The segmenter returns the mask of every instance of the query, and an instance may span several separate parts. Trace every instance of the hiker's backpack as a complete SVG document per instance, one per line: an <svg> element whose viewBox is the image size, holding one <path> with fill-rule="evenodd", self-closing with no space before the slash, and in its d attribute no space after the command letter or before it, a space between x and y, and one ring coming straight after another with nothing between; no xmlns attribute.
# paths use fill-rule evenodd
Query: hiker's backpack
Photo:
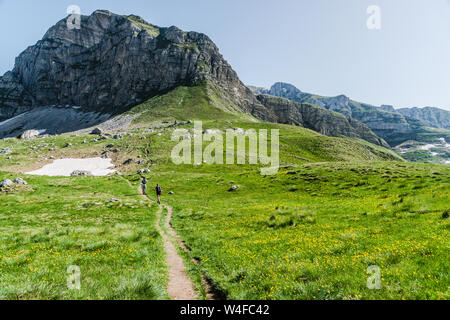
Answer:
<svg viewBox="0 0 450 320"><path fill-rule="evenodd" d="M162 193L162 190L160 186L158 186L157 185L156 190L158 193Z"/></svg>

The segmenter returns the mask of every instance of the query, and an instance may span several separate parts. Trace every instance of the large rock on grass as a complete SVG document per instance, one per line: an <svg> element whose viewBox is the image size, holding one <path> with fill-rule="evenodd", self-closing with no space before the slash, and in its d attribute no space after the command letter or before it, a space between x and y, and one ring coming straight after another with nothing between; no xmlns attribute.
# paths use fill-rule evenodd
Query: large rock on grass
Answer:
<svg viewBox="0 0 450 320"><path fill-rule="evenodd" d="M25 180L19 177L19 178L14 179L14 181L13 181L15 184L26 185L28 184Z"/></svg>
<svg viewBox="0 0 450 320"><path fill-rule="evenodd" d="M13 185L13 181L12 181L8 179L5 179L7 180L2 180L4 181L0 182L0 188L8 187L9 186Z"/></svg>
<svg viewBox="0 0 450 320"><path fill-rule="evenodd" d="M71 176L92 176L93 174L91 172L83 170L76 170L71 173Z"/></svg>
<svg viewBox="0 0 450 320"><path fill-rule="evenodd" d="M36 130L26 130L18 137L21 139L31 139L35 138L39 136L40 132Z"/></svg>

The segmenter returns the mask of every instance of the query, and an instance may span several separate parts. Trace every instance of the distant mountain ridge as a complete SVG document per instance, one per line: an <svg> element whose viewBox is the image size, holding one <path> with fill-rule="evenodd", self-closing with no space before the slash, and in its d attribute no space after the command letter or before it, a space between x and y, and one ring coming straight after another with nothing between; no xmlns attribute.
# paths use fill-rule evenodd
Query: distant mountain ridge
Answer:
<svg viewBox="0 0 450 320"><path fill-rule="evenodd" d="M389 148L389 146L385 141L374 134L371 129L361 122L336 112L324 109L308 103L300 103L285 98L277 97L270 95L257 95L258 100L267 110L263 116L263 120L269 122L280 123L304 127L328 136L341 137L345 136L347 137L363 139L374 144Z"/></svg>
<svg viewBox="0 0 450 320"><path fill-rule="evenodd" d="M384 105L380 107L355 101L344 95L340 95L335 97L327 97L303 92L291 84L279 82L273 85L270 89L255 87L249 87L256 94L265 94L288 99L296 102L305 103L310 103L319 107L340 113L364 123L377 135L387 141L392 147L408 140L416 140L422 134L428 132L427 127L446 129L450 129L450 112L448 111L436 108L426 108L422 109L416 108L395 110L392 106Z"/></svg>
<svg viewBox="0 0 450 320"><path fill-rule="evenodd" d="M420 108L415 107L411 108L405 108L397 109L396 111L402 114L407 117L422 121L429 126L437 128L442 128L450 130L450 111L449 111L434 107L426 107Z"/></svg>

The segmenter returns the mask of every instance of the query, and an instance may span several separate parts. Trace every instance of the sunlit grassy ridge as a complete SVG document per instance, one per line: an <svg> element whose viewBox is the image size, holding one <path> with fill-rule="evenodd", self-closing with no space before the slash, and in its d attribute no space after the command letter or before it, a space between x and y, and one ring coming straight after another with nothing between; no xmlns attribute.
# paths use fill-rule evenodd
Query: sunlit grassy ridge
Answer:
<svg viewBox="0 0 450 320"><path fill-rule="evenodd" d="M199 85L191 87L181 86L174 89L166 93L158 95L139 105L131 109L127 114L133 115L137 115L133 122L136 125L158 121L185 121L190 119L203 120L234 120L239 119L254 120L251 116L242 114L233 103L225 99L214 85L208 82L205 82Z"/></svg>

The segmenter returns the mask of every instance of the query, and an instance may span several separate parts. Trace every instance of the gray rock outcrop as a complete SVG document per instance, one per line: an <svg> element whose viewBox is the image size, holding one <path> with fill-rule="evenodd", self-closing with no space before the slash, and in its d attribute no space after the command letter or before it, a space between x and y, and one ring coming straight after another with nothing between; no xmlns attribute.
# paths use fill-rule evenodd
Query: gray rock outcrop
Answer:
<svg viewBox="0 0 450 320"><path fill-rule="evenodd" d="M266 95L257 95L258 100L268 109L266 121L275 122L286 124L301 126L315 131L328 136L358 138L363 139L377 145L388 147L390 146L382 139L377 136L364 124L354 119L345 116L339 113L330 111L307 103L298 103L287 99Z"/></svg>
<svg viewBox="0 0 450 320"><path fill-rule="evenodd" d="M28 184L25 180L19 177L19 178L14 179L14 181L13 181L15 184L26 185Z"/></svg>
<svg viewBox="0 0 450 320"><path fill-rule="evenodd" d="M396 110L406 117L407 117L424 122L425 124L429 126L438 128L442 128L450 130L450 111L444 110L439 108L431 107L419 108L416 107L412 108L403 108Z"/></svg>
<svg viewBox="0 0 450 320"><path fill-rule="evenodd" d="M7 179L5 181L4 179L1 183L0 181L0 188L7 187L13 185L13 182L11 180Z"/></svg>
<svg viewBox="0 0 450 320"><path fill-rule="evenodd" d="M294 86L286 83L278 82L273 85L270 89L252 87L254 94L265 94L288 99L296 102L305 103L309 103L328 110L337 112L366 124L375 134L388 142L391 146L395 146L407 140L413 140L419 137L423 133L429 132L425 126L448 129L450 126L450 112L448 111L436 108L408 108L395 110L393 106L385 105L379 107L355 101L343 95L335 97L326 97L303 92Z"/></svg>
<svg viewBox="0 0 450 320"><path fill-rule="evenodd" d="M0 78L0 121L10 118L38 107L74 106L84 112L91 111L112 114L117 114L146 100L158 93L166 91L181 85L194 85L207 81L227 97L230 103L245 113L249 113L257 102L248 88L244 86L232 68L223 58L215 44L204 34L193 32L185 32L175 27L161 28L151 24L136 16L124 16L99 9L89 16L81 16L81 28L68 30L66 17L48 30L43 39L27 49L18 56L13 70Z"/></svg>
<svg viewBox="0 0 450 320"><path fill-rule="evenodd" d="M21 139L31 139L36 137L39 136L40 132L36 130L26 130L18 137Z"/></svg>
<svg viewBox="0 0 450 320"><path fill-rule="evenodd" d="M88 171L80 170L76 170L71 173L72 178L74 176L92 176L92 173Z"/></svg>

